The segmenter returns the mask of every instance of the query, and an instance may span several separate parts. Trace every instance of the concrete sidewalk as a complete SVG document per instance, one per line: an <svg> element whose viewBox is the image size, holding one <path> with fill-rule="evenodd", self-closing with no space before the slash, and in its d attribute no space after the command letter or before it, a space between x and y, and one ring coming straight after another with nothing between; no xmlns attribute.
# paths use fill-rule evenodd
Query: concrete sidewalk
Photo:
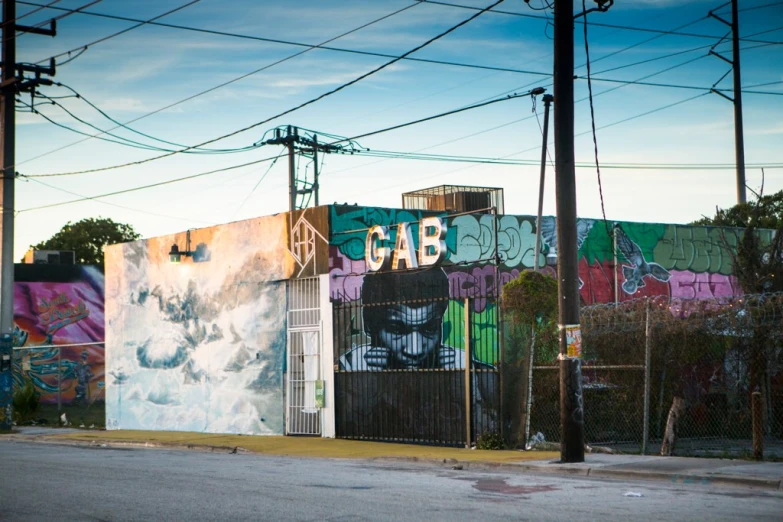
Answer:
<svg viewBox="0 0 783 522"><path fill-rule="evenodd" d="M783 462L761 462L727 459L670 457L606 454L587 454L583 464L559 464L559 453L548 451L490 451L455 448L306 437L224 435L186 432L81 430L32 427L18 427L10 435L0 435L0 440L21 440L54 443L120 446L160 447L212 451L231 451L273 455L319 458L395 460L461 468L485 469L498 468L536 473L568 474L584 476L633 480L664 480L675 483L711 485L729 485L783 491Z"/></svg>

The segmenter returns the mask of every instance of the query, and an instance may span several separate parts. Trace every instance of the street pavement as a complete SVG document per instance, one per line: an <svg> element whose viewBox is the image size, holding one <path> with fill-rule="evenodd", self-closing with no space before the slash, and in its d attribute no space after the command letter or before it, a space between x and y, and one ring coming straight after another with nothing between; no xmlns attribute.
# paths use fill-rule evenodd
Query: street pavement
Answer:
<svg viewBox="0 0 783 522"><path fill-rule="evenodd" d="M19 427L12 435L0 435L0 440L9 440L116 446L164 447L224 452L229 451L246 452L270 455L341 459L383 460L425 463L440 467L460 466L464 469L502 469L510 471L627 479L662 480L673 483L687 484L692 483L739 486L783 491L783 462L758 462L735 459L668 457L595 453L586 455L585 462L577 464L560 464L558 453L538 451L487 451L415 445L302 437L265 437L182 432L77 430L40 427Z"/></svg>
<svg viewBox="0 0 783 522"><path fill-rule="evenodd" d="M528 472L522 473L509 468L478 469L413 462L277 456L219 450L214 452L52 443L43 444L0 436L0 519L10 521L69 520L143 521L260 520L393 520L397 521L446 520L486 521L503 520L595 520L616 521L639 520L780 520L783 509L783 491L699 483L683 484L657 480L622 480L599 477Z"/></svg>

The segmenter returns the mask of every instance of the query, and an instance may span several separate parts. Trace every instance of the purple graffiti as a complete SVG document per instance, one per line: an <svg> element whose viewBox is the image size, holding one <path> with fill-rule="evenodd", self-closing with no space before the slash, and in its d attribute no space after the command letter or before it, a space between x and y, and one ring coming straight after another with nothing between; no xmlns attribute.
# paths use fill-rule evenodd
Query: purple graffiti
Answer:
<svg viewBox="0 0 783 522"><path fill-rule="evenodd" d="M496 267L492 265L484 265L465 271L453 271L449 273L450 297L456 299L473 298L473 310L478 313L485 311L487 303L487 298L495 296L497 290L496 283ZM508 272L502 271L499 275L501 287L519 276L519 269Z"/></svg>
<svg viewBox="0 0 783 522"><path fill-rule="evenodd" d="M688 271L682 271L672 270L669 282L671 290L671 297L685 299L701 299L726 298L739 296L743 293L736 280L733 276L711 273L696 273Z"/></svg>
<svg viewBox="0 0 783 522"><path fill-rule="evenodd" d="M360 293L366 269L366 264L364 260L353 260L341 253L337 247L329 246L329 253L330 296L333 301L352 301L360 298Z"/></svg>

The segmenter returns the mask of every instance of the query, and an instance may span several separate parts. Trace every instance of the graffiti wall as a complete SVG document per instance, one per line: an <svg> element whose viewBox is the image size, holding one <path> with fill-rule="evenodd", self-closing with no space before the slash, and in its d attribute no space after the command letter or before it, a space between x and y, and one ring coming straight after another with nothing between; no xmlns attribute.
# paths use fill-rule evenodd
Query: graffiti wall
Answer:
<svg viewBox="0 0 783 522"><path fill-rule="evenodd" d="M421 418L438 418L434 412L426 413L437 400L405 376L404 390L395 392L390 382L380 386L381 375L359 377L358 372L417 370L422 382L434 379L426 373L431 370L465 369L465 326L471 327L472 367L493 371L499 364L497 301L503 285L535 266L536 217L471 214L452 216L434 212L333 205L330 209L329 265L331 298L335 306L335 347L340 356L336 366L344 373L337 401L342 397L346 418L342 419L343 432L359 429L357 423L366 422L364 437L372 430L372 423L393 420L404 425L415 416L409 407L387 412L390 401L401 401L399 393L413 392L429 399L413 398ZM742 292L731 274L731 256L728 249L736 245L738 230L701 227L579 219L577 225L580 292L584 304L624 301L647 296L664 296L674 298L716 298L734 296ZM439 216L445 226L444 242L445 254L435 267L395 266L385 260L421 256L423 218ZM555 217L545 217L541 222L542 250L537 265L550 275L556 276L557 236ZM475 401L473 410L488 411L487 393L477 384L473 396L485 399L484 406ZM368 423L372 413L355 414L355 408L386 412ZM369 393L377 403L370 408L361 405L369 400L355 395ZM495 425L492 414L476 424L485 428ZM464 386L456 385L456 403L464 400ZM429 386L449 390L449 383L433 383ZM451 415L464 415L464 402ZM393 250L407 247L407 255L396 255ZM440 287L436 295L423 295L433 287ZM403 232L398 231L399 223L408 223ZM386 278L394 282L380 284Z"/></svg>
<svg viewBox="0 0 783 522"><path fill-rule="evenodd" d="M741 292L732 276L730 249L736 244L741 232L737 229L579 219L577 227L581 295L585 304L619 301L648 296L667 295L677 298L698 298L731 296ZM497 283L501 286L517 276L520 270L533 269L537 219L533 216L464 215L451 217L442 214L448 227L446 238L447 253L442 267L453 267L449 271L453 299L497 293ZM359 287L364 273L365 237L370 226L391 225L388 246L394 247L396 231L393 225L402 222L412 223L414 244L418 241L417 224L422 217L439 214L424 211L337 206L331 207L330 272L333 276L333 291L351 291ZM544 217L541 224L542 248L538 265L554 275L557 256L557 238L555 217ZM764 235L770 236L771 231L759 231Z"/></svg>
<svg viewBox="0 0 783 522"><path fill-rule="evenodd" d="M326 271L325 208L293 215L282 214L109 247L106 254L107 428L189 431L252 434L281 434L284 428L283 379L286 342L286 279L315 274ZM169 254L175 243L184 254L180 263L172 263Z"/></svg>
<svg viewBox="0 0 783 522"><path fill-rule="evenodd" d="M104 276L101 268L93 266L27 264L15 266L14 306L14 344L16 348L14 359L14 374L15 386L21 386L27 381L32 382L39 393L41 402L53 404L60 400L62 404L88 405L105 400L104 356ZM58 378L60 382L58 395Z"/></svg>

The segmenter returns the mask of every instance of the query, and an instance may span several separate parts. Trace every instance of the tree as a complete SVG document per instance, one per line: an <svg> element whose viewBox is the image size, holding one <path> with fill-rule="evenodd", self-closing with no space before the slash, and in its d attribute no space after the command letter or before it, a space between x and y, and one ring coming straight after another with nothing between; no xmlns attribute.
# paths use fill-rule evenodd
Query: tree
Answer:
<svg viewBox="0 0 783 522"><path fill-rule="evenodd" d="M514 280L504 286L502 292L502 307L508 322L510 336L505 346L505 355L503 367L503 394L507 399L503 422L503 426L508 429L504 434L510 447L516 447L528 443L527 438L529 430L532 381L532 368L536 360L550 362L556 358L559 349L557 328L558 306L558 292L557 281L551 277L536 271L524 271Z"/></svg>
<svg viewBox="0 0 783 522"><path fill-rule="evenodd" d="M757 228L778 229L783 225L783 190L774 194L760 197L754 202L741 203L726 209L717 209L714 217L704 217L691 224L695 225L734 227L744 228L751 225Z"/></svg>
<svg viewBox="0 0 783 522"><path fill-rule="evenodd" d="M736 233L732 243L736 245L736 251L723 238L732 260L733 274L745 294L760 295L759 299L763 302L767 295L783 292L783 190L769 196L758 196L755 202L740 204L726 210L718 210L714 219L705 218L694 224L742 227L742 234ZM771 325L765 311L752 308L745 313L752 332L747 338L739 339L746 347L748 358L749 386L751 393L751 413L753 424L753 451L755 459L763 459L763 431L765 411L764 405L770 392L766 378L768 362L774 359L773 354L779 346L775 337L774 319ZM763 241L759 230L764 228L775 230L770 239Z"/></svg>
<svg viewBox="0 0 783 522"><path fill-rule="evenodd" d="M136 240L141 236L128 224L117 223L110 219L98 217L99 218L87 218L75 223L69 222L64 225L61 230L49 239L30 247L36 250L71 250L75 252L75 261L80 264L97 264L102 265L104 261L104 248L108 245Z"/></svg>

